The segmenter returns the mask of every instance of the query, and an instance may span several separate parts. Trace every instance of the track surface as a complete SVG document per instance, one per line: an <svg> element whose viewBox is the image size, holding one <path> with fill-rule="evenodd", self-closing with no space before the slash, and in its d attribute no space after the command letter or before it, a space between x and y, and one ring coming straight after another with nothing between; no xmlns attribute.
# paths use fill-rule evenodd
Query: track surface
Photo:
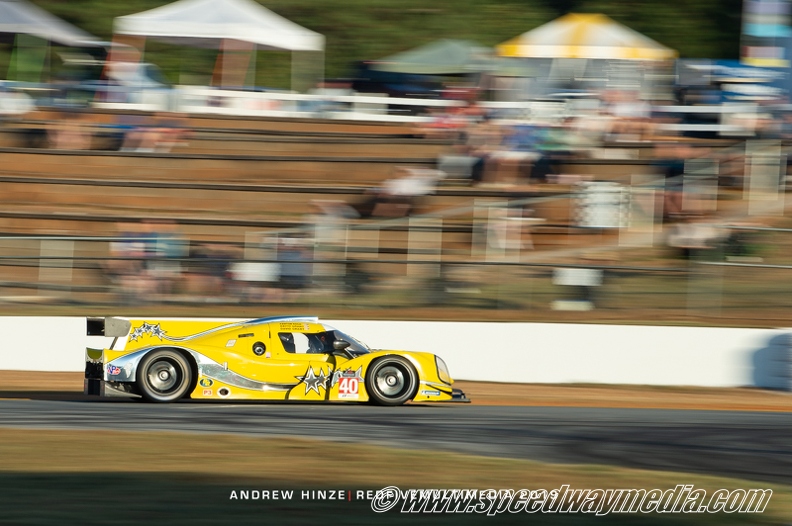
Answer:
<svg viewBox="0 0 792 526"><path fill-rule="evenodd" d="M390 408L355 405L255 404L223 404L192 402L169 405L154 405L131 401L96 401L0 400L0 426L140 431L144 430L248 434L266 436L295 436L308 438L369 443L409 448L437 449L482 455L565 463L606 464L639 468L733 476L752 480L792 484L792 415L784 413L547 407L516 407L437 405L418 405Z"/></svg>

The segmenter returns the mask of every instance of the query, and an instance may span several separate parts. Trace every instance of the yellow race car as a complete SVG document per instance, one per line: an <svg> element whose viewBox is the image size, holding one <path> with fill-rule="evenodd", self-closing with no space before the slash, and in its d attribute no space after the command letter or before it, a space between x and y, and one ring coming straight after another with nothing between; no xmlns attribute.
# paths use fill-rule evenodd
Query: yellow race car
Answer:
<svg viewBox="0 0 792 526"><path fill-rule="evenodd" d="M399 405L409 402L469 402L463 391L452 388L453 382L446 365L440 357L430 353L371 349L360 341L319 321L317 317L273 317L242 321L187 319L133 319L110 317L87 319L87 334L115 338L109 348L100 349L86 348L85 394L104 396L135 396L151 402L172 402L184 398L215 400L291 400L345 402L371 402L382 405Z"/></svg>

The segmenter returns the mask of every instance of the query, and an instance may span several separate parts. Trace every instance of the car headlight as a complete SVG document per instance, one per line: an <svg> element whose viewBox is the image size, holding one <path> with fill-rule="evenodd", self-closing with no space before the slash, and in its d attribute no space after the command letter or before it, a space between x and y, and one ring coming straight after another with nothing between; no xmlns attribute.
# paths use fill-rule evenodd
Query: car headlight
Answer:
<svg viewBox="0 0 792 526"><path fill-rule="evenodd" d="M447 366L443 360L437 356L435 356L436 365L438 373L438 378L443 382L449 385L453 384L447 367Z"/></svg>

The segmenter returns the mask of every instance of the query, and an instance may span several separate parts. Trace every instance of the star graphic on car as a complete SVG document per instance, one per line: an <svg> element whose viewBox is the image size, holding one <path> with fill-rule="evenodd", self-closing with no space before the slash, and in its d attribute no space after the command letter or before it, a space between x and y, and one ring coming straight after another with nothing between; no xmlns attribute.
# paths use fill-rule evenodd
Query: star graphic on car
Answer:
<svg viewBox="0 0 792 526"><path fill-rule="evenodd" d="M162 329L160 324L149 324L148 322L144 322L141 326L135 328L133 332L131 333L130 338L131 341L136 341L144 335L148 334L154 337L158 337L161 341L165 336L167 339L166 332Z"/></svg>
<svg viewBox="0 0 792 526"><path fill-rule="evenodd" d="M132 341L136 341L144 334L143 327L141 326L136 328L135 328L131 335L130 336L130 340Z"/></svg>
<svg viewBox="0 0 792 526"><path fill-rule="evenodd" d="M321 368L318 377L310 366L305 376L297 377L297 378L305 383L305 394L307 395L311 390L315 390L317 394L321 394L319 388L322 387L326 387L326 376L323 370Z"/></svg>
<svg viewBox="0 0 792 526"><path fill-rule="evenodd" d="M164 335L165 335L165 331L161 328L160 324L155 324L157 325L151 325L150 328L150 334L157 337L161 340L162 340Z"/></svg>

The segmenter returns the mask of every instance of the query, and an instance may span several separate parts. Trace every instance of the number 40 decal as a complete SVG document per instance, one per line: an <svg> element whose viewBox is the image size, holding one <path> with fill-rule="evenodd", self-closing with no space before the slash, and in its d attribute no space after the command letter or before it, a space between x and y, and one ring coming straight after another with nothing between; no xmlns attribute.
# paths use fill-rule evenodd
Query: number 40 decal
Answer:
<svg viewBox="0 0 792 526"><path fill-rule="evenodd" d="M339 385L338 389L340 398L354 398L358 397L359 389L359 378L341 378L339 381Z"/></svg>
<svg viewBox="0 0 792 526"><path fill-rule="evenodd" d="M338 398L343 399L358 399L360 383L363 380L362 375L362 366L355 370L351 369L339 370L333 373L333 378L332 385L335 386L336 380L338 384Z"/></svg>

